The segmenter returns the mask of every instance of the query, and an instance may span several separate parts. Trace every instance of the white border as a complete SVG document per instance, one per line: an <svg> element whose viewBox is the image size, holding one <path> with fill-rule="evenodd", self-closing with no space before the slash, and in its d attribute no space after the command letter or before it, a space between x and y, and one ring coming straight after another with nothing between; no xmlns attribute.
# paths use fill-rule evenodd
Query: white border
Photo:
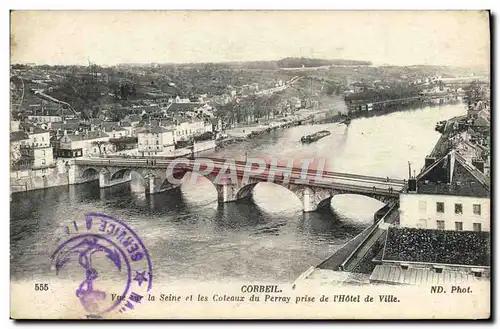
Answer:
<svg viewBox="0 0 500 329"><path fill-rule="evenodd" d="M105 2L101 0L73 1L24 1L7 0L1 2L2 11L0 11L2 31L2 43L7 50L9 49L9 9L118 9L122 10L131 9L158 9L169 9L173 10L190 9L244 9L248 10L295 9L321 10L328 9L349 9L360 10L364 9L401 10L413 10L434 9L438 10L455 9L477 10L482 9L493 9L494 14L499 12L498 5L500 1L486 0L465 0L443 1L429 0L411 1L361 1L351 0L339 3L328 1L309 0L305 1L289 1L271 2L267 0L239 1L222 1L218 0L204 1L185 0L176 2L167 1L127 1ZM9 51L3 51L2 55L1 76L0 80L2 84L0 94L3 103L0 121L4 126L4 137L1 141L2 154L4 154L3 161L0 162L3 169L2 182L1 209L5 212L9 212L8 193L9 182L7 174L9 166L7 153L9 146L8 132L9 114L8 76L9 72ZM3 312L2 321L2 327L9 327L14 326L14 321L8 320L10 307L9 284L10 267L4 266L0 274L2 285L1 308ZM5 265L10 258L9 251L9 213L4 213L3 220L2 259ZM324 323L325 326L351 326L367 325L367 323ZM263 326L290 325L282 323L253 323L253 325ZM448 325L443 323L421 323L417 323L427 327ZM104 324L94 322L89 324L94 328L101 328ZM497 222L494 234L497 242L499 225ZM179 324L169 323L164 323L160 325L176 326ZM386 327L389 323L379 323L375 325ZM495 82L495 97L498 93L498 86ZM496 255L498 251L496 244L492 247ZM125 324L114 322L114 326L122 326ZM143 325L138 323L129 323L125 325ZM308 323L295 324L305 327ZM70 323L64 323L63 327L69 327ZM210 325L218 326L220 323L211 323ZM494 126L498 127L497 119ZM47 323L49 327L53 323ZM206 324L195 324L201 326ZM494 149L497 154L498 149ZM498 220L498 216L493 217Z"/></svg>

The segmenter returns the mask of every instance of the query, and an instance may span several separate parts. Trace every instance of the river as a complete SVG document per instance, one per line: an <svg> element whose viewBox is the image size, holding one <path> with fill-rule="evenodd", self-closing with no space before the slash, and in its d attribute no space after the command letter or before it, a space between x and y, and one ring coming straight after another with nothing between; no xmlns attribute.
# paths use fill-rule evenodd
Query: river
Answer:
<svg viewBox="0 0 500 329"><path fill-rule="evenodd" d="M291 282L306 269L321 262L371 223L374 212L383 205L378 201L361 196L343 195L332 198L333 213L302 213L299 200L285 188L268 183L259 184L254 190L253 199L217 206L215 187L200 178L196 184L187 179L180 189L145 197L141 185L141 178L134 175L132 184L99 190L98 182L13 194L11 204L11 274L13 280L40 278L53 274L49 257L56 247L55 232L68 221L87 212L101 212L118 218L130 225L144 241L152 257L155 280L172 282L187 280L211 281L250 280L264 280L278 282ZM275 131L241 143L231 145L216 152L209 152L210 156L242 159L246 156L286 157L303 156L325 157L330 170L403 179L408 177L408 160L418 173L439 136L433 129L437 121L465 114L464 104L414 109L375 117L354 119L348 127L336 123L298 126L288 129ZM302 135L326 129L332 134L312 144L302 144L299 139Z"/></svg>

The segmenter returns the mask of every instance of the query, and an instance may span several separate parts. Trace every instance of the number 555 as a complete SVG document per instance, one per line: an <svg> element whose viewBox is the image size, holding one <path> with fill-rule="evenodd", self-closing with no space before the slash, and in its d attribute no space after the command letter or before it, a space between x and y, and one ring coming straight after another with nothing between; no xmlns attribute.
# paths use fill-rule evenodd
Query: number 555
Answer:
<svg viewBox="0 0 500 329"><path fill-rule="evenodd" d="M41 283L39 284L35 284L35 291L48 291L49 289L49 285L46 283Z"/></svg>

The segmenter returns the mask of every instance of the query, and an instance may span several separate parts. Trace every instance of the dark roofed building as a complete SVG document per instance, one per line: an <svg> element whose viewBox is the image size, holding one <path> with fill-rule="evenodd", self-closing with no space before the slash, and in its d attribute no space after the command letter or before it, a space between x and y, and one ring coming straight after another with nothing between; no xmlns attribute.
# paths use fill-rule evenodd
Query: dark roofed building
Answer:
<svg viewBox="0 0 500 329"><path fill-rule="evenodd" d="M422 173L416 178L417 189L417 193L422 194L441 194L480 197L490 197L490 179L475 167L467 163L465 159L453 150L424 169Z"/></svg>
<svg viewBox="0 0 500 329"><path fill-rule="evenodd" d="M426 158L426 166L417 177L409 179L407 190L400 194L399 200L400 222L401 227L458 231L490 231L490 179L477 168L480 164L471 165L457 151L453 150L436 161L431 157Z"/></svg>

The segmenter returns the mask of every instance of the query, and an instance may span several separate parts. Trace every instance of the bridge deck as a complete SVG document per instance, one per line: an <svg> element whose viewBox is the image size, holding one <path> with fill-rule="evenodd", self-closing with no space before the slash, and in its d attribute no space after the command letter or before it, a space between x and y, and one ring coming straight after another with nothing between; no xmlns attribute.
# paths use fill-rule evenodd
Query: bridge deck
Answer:
<svg viewBox="0 0 500 329"><path fill-rule="evenodd" d="M397 194L404 188L405 184L404 180L346 173L324 171L319 173L313 169L308 170L304 175L301 168L291 168L288 183L299 185L303 185L320 187L352 190L362 193L368 193L382 195L390 195ZM132 169L137 168L166 169L174 163L174 159L155 159L153 164L151 159L143 158L90 158L88 159L76 159L75 164L84 166L99 167L110 167ZM265 171L259 174L250 173L251 177L266 182L282 183L286 185L287 181L283 173L287 171L286 167L272 167L268 165ZM193 171L195 160L183 158L184 163L178 162L175 166L175 170ZM250 169L245 161L235 161L238 178L244 177L244 171ZM217 170L224 168L225 159L216 159L206 158L213 162L215 166L214 174Z"/></svg>

